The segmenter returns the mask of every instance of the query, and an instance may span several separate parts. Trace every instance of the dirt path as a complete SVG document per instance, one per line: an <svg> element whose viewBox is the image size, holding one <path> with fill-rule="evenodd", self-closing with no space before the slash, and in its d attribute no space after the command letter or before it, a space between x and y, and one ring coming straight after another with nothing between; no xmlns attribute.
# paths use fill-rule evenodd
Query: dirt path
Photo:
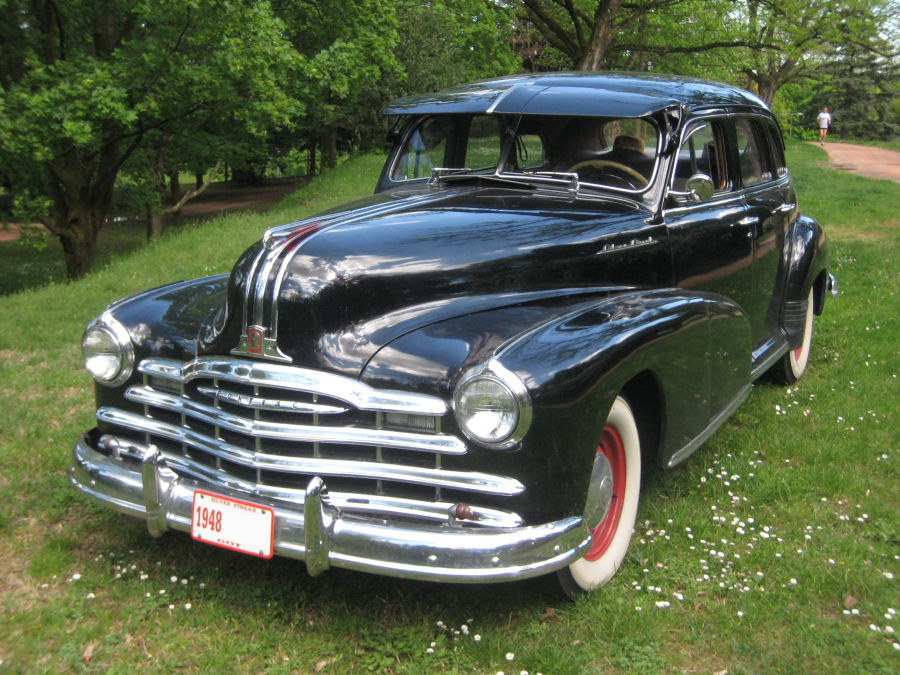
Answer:
<svg viewBox="0 0 900 675"><path fill-rule="evenodd" d="M252 209L256 211L263 211L280 201L287 195L301 187L306 181L302 178L268 179L265 185L252 187L237 186L232 183L213 183L202 194L188 202L183 208L183 215L185 219L208 217L239 210ZM0 242L17 240L20 235L19 228L14 224L10 224L5 228L0 227ZM134 214L117 214L120 215L131 215L143 220L141 216ZM186 185L182 189L189 189L194 186ZM43 229L37 222L32 224ZM116 214L111 214L111 219Z"/></svg>
<svg viewBox="0 0 900 675"><path fill-rule="evenodd" d="M887 179L900 182L900 152L881 148L842 143L826 143L824 147L830 157L830 167L872 178Z"/></svg>

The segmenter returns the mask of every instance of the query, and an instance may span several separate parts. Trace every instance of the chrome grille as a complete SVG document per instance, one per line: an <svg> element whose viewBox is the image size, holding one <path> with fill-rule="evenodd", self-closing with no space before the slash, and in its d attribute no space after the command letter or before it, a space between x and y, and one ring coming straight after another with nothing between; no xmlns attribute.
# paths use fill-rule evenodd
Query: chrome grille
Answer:
<svg viewBox="0 0 900 675"><path fill-rule="evenodd" d="M177 474L272 498L297 500L312 476L322 476L336 505L345 511L391 517L451 521L454 504L442 499L442 490L477 501L478 495L516 495L525 489L516 479L480 473L446 470L441 467L442 456L466 454L467 448L462 439L441 432L441 418L449 408L437 397L375 390L351 378L283 365L225 357L201 357L187 364L165 359L147 359L139 365L144 384L128 388L125 398L143 407L143 415L111 407L100 408L96 415L114 433L123 428L129 442L138 446L156 445ZM517 526L523 521L516 514L474 506L478 525Z"/></svg>

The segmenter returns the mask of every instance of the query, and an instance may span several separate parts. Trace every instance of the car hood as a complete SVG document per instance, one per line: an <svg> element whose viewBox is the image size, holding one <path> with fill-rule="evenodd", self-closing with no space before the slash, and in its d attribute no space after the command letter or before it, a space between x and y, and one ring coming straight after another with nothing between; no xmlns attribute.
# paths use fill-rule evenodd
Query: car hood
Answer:
<svg viewBox="0 0 900 675"><path fill-rule="evenodd" d="M637 262L647 256L643 248L658 246L660 233L647 223L649 212L636 203L610 198L571 199L567 194L490 187L446 187L384 192L317 217L268 231L266 238L243 254L230 277L227 306L217 319L223 326L198 344L200 354L247 350L256 329L268 340L261 356L358 376L368 361L384 345L413 330L455 317L510 306L559 299L584 300L586 296L613 292L645 283L659 284L658 269L650 273Z"/></svg>

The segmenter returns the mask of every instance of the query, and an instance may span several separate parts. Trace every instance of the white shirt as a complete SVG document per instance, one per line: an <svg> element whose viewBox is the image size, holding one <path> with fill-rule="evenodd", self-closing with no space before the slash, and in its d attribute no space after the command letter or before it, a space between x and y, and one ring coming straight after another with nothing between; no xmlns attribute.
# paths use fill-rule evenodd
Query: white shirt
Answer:
<svg viewBox="0 0 900 675"><path fill-rule="evenodd" d="M829 113L822 111L817 117L818 124L820 129L827 129L829 126L832 119L831 115Z"/></svg>

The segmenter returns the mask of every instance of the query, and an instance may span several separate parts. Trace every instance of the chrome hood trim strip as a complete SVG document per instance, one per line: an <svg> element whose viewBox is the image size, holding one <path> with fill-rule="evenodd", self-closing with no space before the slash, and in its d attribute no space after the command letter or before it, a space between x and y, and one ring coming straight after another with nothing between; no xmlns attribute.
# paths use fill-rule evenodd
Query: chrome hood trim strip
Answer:
<svg viewBox="0 0 900 675"><path fill-rule="evenodd" d="M507 496L513 496L524 492L524 486L516 479L479 473L408 467L386 463L272 455L245 450L218 439L214 439L197 432L109 407L102 407L94 414L98 420L192 446L220 458L249 468L312 475L351 477L405 482ZM188 466L201 467L209 472L212 468L197 464L186 458L173 456L173 460ZM216 473L225 486L236 481L232 476Z"/></svg>

